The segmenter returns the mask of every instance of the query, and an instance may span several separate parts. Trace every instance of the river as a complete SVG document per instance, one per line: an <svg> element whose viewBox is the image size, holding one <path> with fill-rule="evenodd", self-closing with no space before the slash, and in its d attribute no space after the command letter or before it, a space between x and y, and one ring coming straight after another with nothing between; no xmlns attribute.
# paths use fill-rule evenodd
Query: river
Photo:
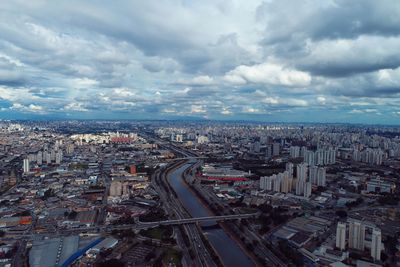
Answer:
<svg viewBox="0 0 400 267"><path fill-rule="evenodd" d="M255 266L255 265L242 249L221 227L209 229L203 231L208 238L210 242L221 258L225 266L230 267L240 267ZM212 215L209 211L201 202L197 197L187 186L183 181L182 174L185 170L196 162L192 160L168 174L168 178L171 185L177 194L180 201L192 217L202 217ZM216 222L206 223L208 224L214 225Z"/></svg>

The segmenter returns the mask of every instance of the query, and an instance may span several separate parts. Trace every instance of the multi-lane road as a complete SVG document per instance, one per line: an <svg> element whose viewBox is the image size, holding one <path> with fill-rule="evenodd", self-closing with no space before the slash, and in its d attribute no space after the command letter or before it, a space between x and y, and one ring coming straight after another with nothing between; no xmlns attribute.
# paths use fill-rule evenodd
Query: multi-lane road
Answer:
<svg viewBox="0 0 400 267"><path fill-rule="evenodd" d="M181 202L173 195L167 193L165 189L161 187L161 178L165 181L164 185L167 185L168 175L171 171L178 167L186 161L182 161L182 163L175 164L162 170L157 170L153 175L152 180L152 184L155 189L159 192L160 196L160 200L162 201L164 209L167 211L170 217L173 216L178 219L172 220L179 224L189 218L188 222L192 222L193 218L191 218L187 211L183 207ZM183 226L184 233L180 233L183 235L189 236L190 247L186 248L186 252L190 254L189 250L192 249L192 257L185 257L185 259L187 266L216 266L210 254L202 240L200 231L197 225L190 224ZM186 247L186 243L181 242L180 246ZM194 256L194 259L191 258Z"/></svg>
<svg viewBox="0 0 400 267"><path fill-rule="evenodd" d="M169 182L170 176L176 169L187 163L187 159L183 158L180 160L172 162L165 167L156 169L151 178L152 187L159 193L161 204L168 215L169 219L155 222L142 222L138 221L134 224L116 225L112 225L104 226L102 218L105 217L103 213L107 204L107 194L110 182L109 178L104 175L100 177L106 189L104 193L102 208L99 215L99 219L95 226L61 229L54 229L50 231L39 233L33 232L33 229L20 233L8 233L7 236L20 239L22 243L36 238L40 238L45 236L50 237L64 236L73 234L92 233L110 233L115 230L123 230L127 229L138 230L152 228L162 225L174 225L174 231L179 246L183 248L184 252L183 262L184 266L209 266L213 267L217 265L203 240L204 240L204 234L198 223L210 221L216 222L218 221L244 219L253 217L258 215L257 213L251 214L230 214L219 216L202 216L194 218L191 215L185 208L176 194L171 193L172 189ZM167 147L186 157L193 158L192 163L185 168L190 170L196 167L200 161L196 155L179 149L175 147ZM255 240L259 240L258 236L248 230L248 236ZM272 259L273 254L265 255ZM17 253L25 253L22 250ZM269 254L268 250L263 254ZM16 266L21 265L17 261ZM169 190L164 189L167 186ZM194 159L198 160L193 163ZM183 238L186 236L190 238Z"/></svg>

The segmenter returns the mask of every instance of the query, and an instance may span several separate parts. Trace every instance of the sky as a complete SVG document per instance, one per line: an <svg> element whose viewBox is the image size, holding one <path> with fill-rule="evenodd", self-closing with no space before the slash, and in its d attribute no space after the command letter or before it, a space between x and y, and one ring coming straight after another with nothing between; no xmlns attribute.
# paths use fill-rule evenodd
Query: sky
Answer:
<svg viewBox="0 0 400 267"><path fill-rule="evenodd" d="M249 0L207 0L197 1L179 0L75 1L14 0L0 2L0 119L77 119L183 119L250 120L270 122L331 122L400 124L400 0L323 0L276 0L257 1Z"/></svg>

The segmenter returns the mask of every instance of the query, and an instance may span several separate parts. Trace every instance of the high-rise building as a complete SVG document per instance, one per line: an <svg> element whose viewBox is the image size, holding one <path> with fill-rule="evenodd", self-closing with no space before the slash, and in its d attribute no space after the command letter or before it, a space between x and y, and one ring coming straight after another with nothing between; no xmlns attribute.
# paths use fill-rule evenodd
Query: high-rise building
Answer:
<svg viewBox="0 0 400 267"><path fill-rule="evenodd" d="M376 228L374 228L372 233L371 248L371 255L374 260L378 260L379 261L381 257L382 244L381 243L381 230Z"/></svg>
<svg viewBox="0 0 400 267"><path fill-rule="evenodd" d="M312 190L312 186L311 182L306 182L304 185L304 191L303 195L305 198L309 198L311 195Z"/></svg>
<svg viewBox="0 0 400 267"><path fill-rule="evenodd" d="M175 141L178 142L183 142L183 138L182 134L177 134L175 138Z"/></svg>
<svg viewBox="0 0 400 267"><path fill-rule="evenodd" d="M292 185L292 180L293 180L289 175L288 171L284 171L283 173L275 174L271 176L267 177L261 177L260 180L260 189L277 192L287 193L291 191Z"/></svg>
<svg viewBox="0 0 400 267"><path fill-rule="evenodd" d="M46 163L49 164L51 163L51 154L49 152L45 152Z"/></svg>
<svg viewBox="0 0 400 267"><path fill-rule="evenodd" d="M266 153L265 155L267 159L271 158L273 154L272 150L272 146L271 144L267 144L266 147Z"/></svg>
<svg viewBox="0 0 400 267"><path fill-rule="evenodd" d="M336 162L336 150L331 148L328 151L328 159L327 164L335 164Z"/></svg>
<svg viewBox="0 0 400 267"><path fill-rule="evenodd" d="M36 154L29 154L27 158L29 159L29 162L36 162L37 159Z"/></svg>
<svg viewBox="0 0 400 267"><path fill-rule="evenodd" d="M54 149L51 149L50 154L51 161L55 161L56 157L56 153Z"/></svg>
<svg viewBox="0 0 400 267"><path fill-rule="evenodd" d="M362 222L357 220L349 219L349 248L350 248L356 249L364 251L365 233L365 226Z"/></svg>
<svg viewBox="0 0 400 267"><path fill-rule="evenodd" d="M346 223L344 222L338 222L336 232L336 246L338 249L343 250L345 249L346 241Z"/></svg>
<svg viewBox="0 0 400 267"><path fill-rule="evenodd" d="M317 183L318 171L318 167L316 166L311 166L309 169L309 180L312 184L316 185Z"/></svg>
<svg viewBox="0 0 400 267"><path fill-rule="evenodd" d="M30 163L28 158L25 158L23 161L23 171L24 173L28 173L30 170Z"/></svg>
<svg viewBox="0 0 400 267"><path fill-rule="evenodd" d="M278 143L273 143L272 148L272 155L275 156L279 156L280 154L280 144Z"/></svg>
<svg viewBox="0 0 400 267"><path fill-rule="evenodd" d="M290 149L290 156L291 158L295 158L300 157L300 147L296 146L291 146Z"/></svg>
<svg viewBox="0 0 400 267"><path fill-rule="evenodd" d="M304 162L308 164L310 166L316 165L315 164L315 158L314 154L315 155L313 151L307 151L309 150L305 151L304 158Z"/></svg>
<svg viewBox="0 0 400 267"><path fill-rule="evenodd" d="M296 165L296 175L297 179L299 179L305 181L306 181L307 176L307 172L308 168L307 164L303 163Z"/></svg>
<svg viewBox="0 0 400 267"><path fill-rule="evenodd" d="M299 157L304 157L305 153L307 150L308 149L304 146L303 145L300 149L300 153Z"/></svg>
<svg viewBox="0 0 400 267"><path fill-rule="evenodd" d="M39 151L37 154L36 160L37 158L37 164L40 165L42 164L43 160L43 156L42 151Z"/></svg>
<svg viewBox="0 0 400 267"><path fill-rule="evenodd" d="M361 161L361 152L357 150L354 150L352 154L352 159L355 161Z"/></svg>
<svg viewBox="0 0 400 267"><path fill-rule="evenodd" d="M272 186L273 180L271 175L270 177L264 176L266 177L261 177L260 180L260 189L265 190L272 191Z"/></svg>
<svg viewBox="0 0 400 267"><path fill-rule="evenodd" d="M63 155L61 150L60 150L56 152L55 162L56 164L60 164L63 158Z"/></svg>
<svg viewBox="0 0 400 267"><path fill-rule="evenodd" d="M209 138L206 136L198 136L197 141L198 144L202 144L207 143L209 142Z"/></svg>
<svg viewBox="0 0 400 267"><path fill-rule="evenodd" d="M74 150L74 145L73 144L69 144L68 146L67 144L66 151L67 155L69 155L73 154Z"/></svg>
<svg viewBox="0 0 400 267"><path fill-rule="evenodd" d="M321 186L325 187L326 185L326 169L323 167L319 167L317 171L317 185L320 186Z"/></svg>
<svg viewBox="0 0 400 267"><path fill-rule="evenodd" d="M281 174L277 174L279 175L275 175L271 176L273 177L273 191L278 192L282 191L281 190L281 186L282 178Z"/></svg>
<svg viewBox="0 0 400 267"><path fill-rule="evenodd" d="M377 165L381 165L383 160L384 154L382 150L380 149L374 149L368 148L360 152L359 150L354 150L352 155L352 159L355 161L360 161L366 163Z"/></svg>
<svg viewBox="0 0 400 267"><path fill-rule="evenodd" d="M298 164L296 167L296 179L297 177L296 184L296 195L304 195L304 191L305 185L307 178L307 164L303 163L302 164Z"/></svg>
<svg viewBox="0 0 400 267"><path fill-rule="evenodd" d="M293 174L294 164L290 162L287 162L285 168L287 172L288 170L288 174L290 178L293 178Z"/></svg>
<svg viewBox="0 0 400 267"><path fill-rule="evenodd" d="M323 165L324 165L324 151L322 149L318 149L315 153L315 164L320 166Z"/></svg>
<svg viewBox="0 0 400 267"><path fill-rule="evenodd" d="M281 188L281 192L285 193L289 193L291 190L292 184L292 180L293 180L291 176L290 176L288 171L284 171L286 172L281 173L282 177Z"/></svg>
<svg viewBox="0 0 400 267"><path fill-rule="evenodd" d="M314 152L312 151L306 151L304 155L304 162L308 163L310 165L316 165L320 166L327 165L335 164L336 162L336 150L332 148L328 149L316 149L318 150Z"/></svg>

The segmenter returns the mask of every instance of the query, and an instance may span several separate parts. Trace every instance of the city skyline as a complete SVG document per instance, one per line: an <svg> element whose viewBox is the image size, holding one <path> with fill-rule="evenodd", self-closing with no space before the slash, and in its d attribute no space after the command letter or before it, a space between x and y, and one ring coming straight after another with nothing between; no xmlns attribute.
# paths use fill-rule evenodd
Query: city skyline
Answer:
<svg viewBox="0 0 400 267"><path fill-rule="evenodd" d="M400 227L399 197L400 179L400 127L376 125L270 123L266 124L180 121L76 120L0 120L0 251L0 260L8 265L22 267L28 264L33 267L85 265L90 266L183 266L236 267L269 266L273 267L300 266L380 267L393 266L399 261Z"/></svg>
<svg viewBox="0 0 400 267"><path fill-rule="evenodd" d="M168 1L158 2L124 1L110 4L103 2L60 1L56 3L41 1L12 1L0 4L0 119L196 119L237 121L282 122L400 124L400 58L397 51L400 46L400 3L393 1L204 1L197 3L193 1Z"/></svg>

